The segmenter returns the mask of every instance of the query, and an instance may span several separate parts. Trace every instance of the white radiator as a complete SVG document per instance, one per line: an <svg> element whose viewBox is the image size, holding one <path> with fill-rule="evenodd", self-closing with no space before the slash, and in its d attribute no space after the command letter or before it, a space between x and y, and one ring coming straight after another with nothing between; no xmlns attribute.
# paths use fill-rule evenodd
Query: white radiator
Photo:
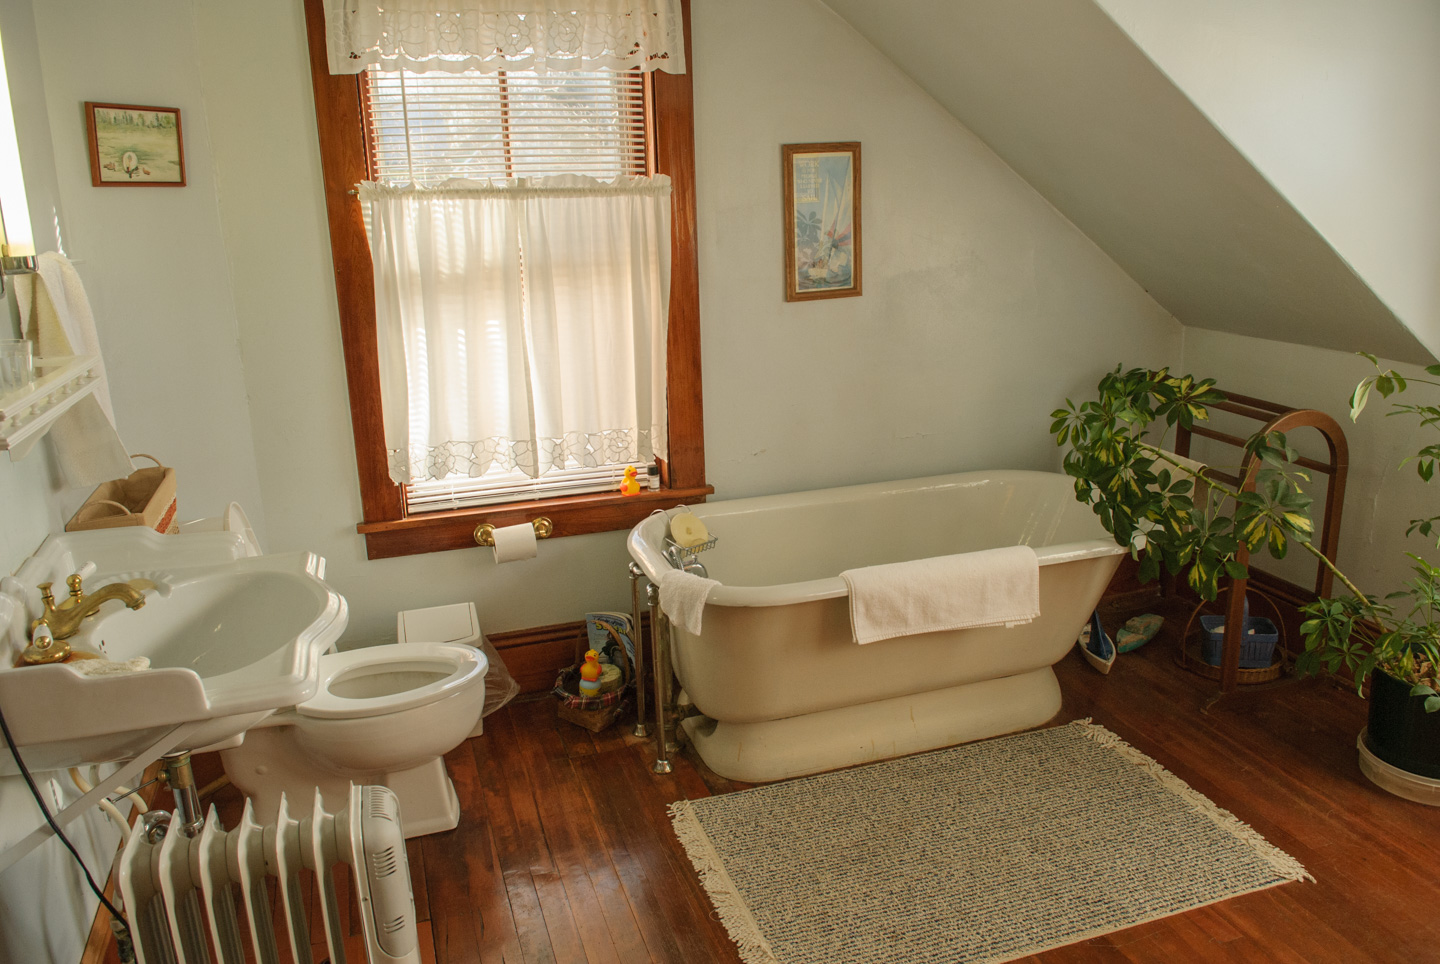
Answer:
<svg viewBox="0 0 1440 964"><path fill-rule="evenodd" d="M223 830L213 806L199 834L187 837L175 820L155 842L138 826L121 854L118 881L140 964L210 964L212 947L221 964L244 964L246 944L256 964L277 964L278 954L266 877L277 877L280 892L279 911L296 964L314 964L300 878L301 868L313 871L331 964L346 964L334 878L335 864L348 864L353 875L368 959L371 964L419 964L418 938L409 870L396 794L382 786L351 787L347 810L333 814L325 812L318 792L310 812L299 819L289 814L289 803L283 796L273 823L259 824L248 799L238 829ZM236 903L244 906L246 927L242 935Z"/></svg>

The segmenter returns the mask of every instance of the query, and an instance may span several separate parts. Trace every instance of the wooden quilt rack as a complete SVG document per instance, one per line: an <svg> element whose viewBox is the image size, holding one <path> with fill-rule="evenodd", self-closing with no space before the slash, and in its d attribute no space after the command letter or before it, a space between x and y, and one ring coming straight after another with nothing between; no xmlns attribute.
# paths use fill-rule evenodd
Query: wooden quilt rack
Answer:
<svg viewBox="0 0 1440 964"><path fill-rule="evenodd" d="M1227 393L1226 401L1212 404L1210 408L1264 423L1261 431L1289 433L1301 428L1314 428L1323 436L1329 451L1328 462L1299 456L1293 464L1327 477L1325 510L1316 547L1333 563L1336 556L1348 468L1348 445L1340 425L1330 416L1315 409L1297 409L1245 395ZM1231 579L1225 605L1225 630L1219 676L1222 692L1232 692L1240 682L1261 680L1244 680L1239 664L1241 656L1244 604L1249 579ZM1177 455L1189 457L1193 435L1243 448L1247 439L1197 424L1192 429L1179 428L1174 449ZM1255 456L1246 454L1237 476L1210 469L1210 475L1245 491L1253 491L1259 463ZM1331 570L1318 560L1314 591L1319 596L1330 595L1333 577ZM1216 669L1188 654L1182 639L1180 662L1187 668L1210 675ZM1249 551L1242 543L1236 560L1248 566Z"/></svg>

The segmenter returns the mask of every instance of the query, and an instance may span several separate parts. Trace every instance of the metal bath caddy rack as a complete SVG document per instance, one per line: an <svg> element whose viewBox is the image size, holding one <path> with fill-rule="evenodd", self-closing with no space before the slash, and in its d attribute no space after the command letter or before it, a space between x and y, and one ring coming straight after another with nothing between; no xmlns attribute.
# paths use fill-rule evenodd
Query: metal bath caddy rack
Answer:
<svg viewBox="0 0 1440 964"><path fill-rule="evenodd" d="M714 548L718 542L718 537L713 535L703 543L687 547L679 545L673 538L666 535L664 555L673 568L706 576L706 568L698 559L699 554Z"/></svg>

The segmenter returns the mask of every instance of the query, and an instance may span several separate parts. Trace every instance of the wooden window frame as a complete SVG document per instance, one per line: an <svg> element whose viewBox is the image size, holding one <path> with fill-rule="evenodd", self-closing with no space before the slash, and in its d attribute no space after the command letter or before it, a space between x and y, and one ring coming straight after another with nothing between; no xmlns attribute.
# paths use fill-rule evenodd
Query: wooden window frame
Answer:
<svg viewBox="0 0 1440 964"><path fill-rule="evenodd" d="M661 488L625 498L616 493L571 496L457 510L407 515L402 488L389 478L381 409L372 263L358 199L350 192L369 175L361 102L363 85L360 74L332 75L328 71L323 0L304 0L328 221L364 521L357 525L372 559L473 547L475 530L480 524L511 525L547 516L557 537L630 528L656 509L703 502L714 489L705 482L701 382L695 177L693 90L691 74L650 73L656 172L669 175L672 183L672 281L667 346L668 459L661 462ZM690 52L690 1L682 0L687 65L693 62Z"/></svg>

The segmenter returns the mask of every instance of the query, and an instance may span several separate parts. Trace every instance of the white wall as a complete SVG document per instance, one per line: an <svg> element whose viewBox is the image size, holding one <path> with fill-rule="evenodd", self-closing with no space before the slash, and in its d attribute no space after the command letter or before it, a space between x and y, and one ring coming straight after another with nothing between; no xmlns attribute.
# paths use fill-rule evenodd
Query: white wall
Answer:
<svg viewBox="0 0 1440 964"><path fill-rule="evenodd" d="M1413 465L1400 469L1400 462L1434 440L1434 433L1420 429L1415 418L1386 416L1388 402L1375 393L1358 422L1349 421L1348 399L1358 381L1375 371L1368 361L1356 355L1197 329L1185 329L1182 370L1198 377L1215 377L1222 389L1328 413L1342 425L1349 447L1350 468L1338 552L1338 566L1366 592L1382 595L1397 589L1410 575L1406 551L1434 560L1440 557L1431 540L1403 535L1410 519L1440 515L1440 489L1417 478ZM1278 563L1266 556L1257 557L1256 565L1304 585L1313 583L1315 568L1307 553L1297 549ZM1318 432L1296 432L1293 440L1304 453L1323 458ZM1435 402L1435 392L1416 385L1402 399L1412 403ZM1423 371L1415 366L1383 361L1406 376L1423 376ZM1323 484L1311 493L1320 500ZM1247 433L1258 427L1252 422L1246 425Z"/></svg>
<svg viewBox="0 0 1440 964"><path fill-rule="evenodd" d="M78 960L97 904L60 842L50 841L0 875L0 964ZM0 26L9 79L16 96L12 99L35 234L41 250L54 248L62 221L31 0L0 0ZM58 530L85 493L63 485L46 446L40 445L21 463L0 453L0 575L12 574L50 532ZM20 776L0 776L0 850L40 825L42 817ZM69 835L92 871L104 877L119 837L97 810L72 823ZM80 795L64 773L34 774L50 805L57 809ZM14 337L19 331L11 284L0 311L0 337ZM0 757L10 752L0 743Z"/></svg>
<svg viewBox="0 0 1440 964"><path fill-rule="evenodd" d="M1319 233L1093 0L1014 0L1010 2L954 2L950 0L827 0L828 4L902 68L1093 240L1183 324L1347 351L1364 348L1411 361L1430 360L1428 351Z"/></svg>
<svg viewBox="0 0 1440 964"><path fill-rule="evenodd" d="M977 467L1054 465L1044 417L1059 399L1090 384L1114 360L1161 364L1178 354L1179 328L1144 292L980 143L822 5L808 0L763 4L696 0L695 28L707 455L720 497ZM269 549L309 548L328 557L330 578L352 603L351 643L386 638L397 609L474 598L490 631L561 621L626 603L622 533L546 543L537 561L498 568L478 549L369 563L354 525L360 516L300 4L287 0L225 5L155 0L118 9L77 0L35 4L57 167L71 240L104 321L122 433L175 454L185 515L209 512L231 497L264 511ZM864 142L866 293L862 298L791 306L782 302L777 232L780 143L841 138ZM123 191L89 187L79 103L86 98L180 106L184 112L189 188ZM770 24L745 70L734 67L729 41L758 17ZM156 352L170 354L176 365L145 365Z"/></svg>
<svg viewBox="0 0 1440 964"><path fill-rule="evenodd" d="M108 367L117 426L130 451L150 453L178 469L180 511L187 519L216 514L233 498L253 509L252 520L264 534L264 518L254 457L251 426L237 340L234 303L219 216L213 158L190 4L184 0L139 0L121 5L97 4L88 0L45 0L33 4L60 204L67 216L66 252L75 260L93 306ZM98 188L91 185L83 105L84 100L181 108L188 186L178 188ZM262 156L249 156L248 163L265 164Z"/></svg>
<svg viewBox="0 0 1440 964"><path fill-rule="evenodd" d="M695 0L694 17L704 376L708 466L719 498L991 465L1054 465L1044 417L1062 395L1092 383L1119 354L1136 363L1169 361L1178 350L1178 326L1144 292L974 138L820 4L804 0L765 4ZM292 0L265 0L246 5L195 5L200 61L271 549L310 548L328 557L330 578L352 601L351 643L385 638L398 609L474 598L490 632L572 619L589 609L627 605L622 533L595 535L544 544L536 561L497 568L481 550L368 562L353 526L360 516L301 12ZM778 230L780 143L852 138L864 142L865 292L863 298L797 305L783 303ZM747 35L749 68L735 66L730 40ZM264 70L254 70L254 50L266 50ZM768 24L760 37L748 26L760 18Z"/></svg>
<svg viewBox="0 0 1440 964"><path fill-rule="evenodd" d="M1440 7L1432 0L1207 0L1096 0L1251 162L1282 192L1434 353L1440 353L1440 156Z"/></svg>
<svg viewBox="0 0 1440 964"><path fill-rule="evenodd" d="M3 38L9 84L15 93L12 102L32 223L38 250L53 250L58 246L61 218L53 152L31 0L0 0L0 34ZM7 456L0 456L0 575L12 573L29 556L49 532L58 529L84 495L65 488L47 448L41 445L27 460L14 464ZM0 338L19 337L21 330L12 284L7 278L5 295L0 313Z"/></svg>
<svg viewBox="0 0 1440 964"><path fill-rule="evenodd" d="M1048 413L1067 395L1092 386L1102 371L1120 361L1159 365L1172 357L1178 326L1142 289L981 142L843 20L817 2L695 2L694 17L703 344L708 470L721 498L986 467L1053 468L1056 459L1047 435ZM780 145L786 142L862 141L864 296L785 304L779 239ZM750 67L736 66L731 41L743 33Z"/></svg>
<svg viewBox="0 0 1440 964"><path fill-rule="evenodd" d="M1433 352L1440 349L1440 124L1440 6L1428 0L1382 0L1362 5L1333 0L1219 0L1198 4L1174 0L1096 0L1147 54L1290 201ZM1385 400L1375 397L1357 425L1348 421L1347 400L1356 383L1373 369L1354 355L1186 328L1184 369L1219 378L1224 388L1328 412L1342 423L1351 447L1351 472L1339 553L1341 567L1367 591L1386 594L1409 577L1407 551L1435 558L1436 550L1424 538L1403 536L1409 520L1440 513L1440 493L1398 463L1430 441L1411 419L1385 417ZM1306 565L1289 560L1259 563L1299 581ZM1418 368L1395 364L1405 374L1418 374Z"/></svg>

